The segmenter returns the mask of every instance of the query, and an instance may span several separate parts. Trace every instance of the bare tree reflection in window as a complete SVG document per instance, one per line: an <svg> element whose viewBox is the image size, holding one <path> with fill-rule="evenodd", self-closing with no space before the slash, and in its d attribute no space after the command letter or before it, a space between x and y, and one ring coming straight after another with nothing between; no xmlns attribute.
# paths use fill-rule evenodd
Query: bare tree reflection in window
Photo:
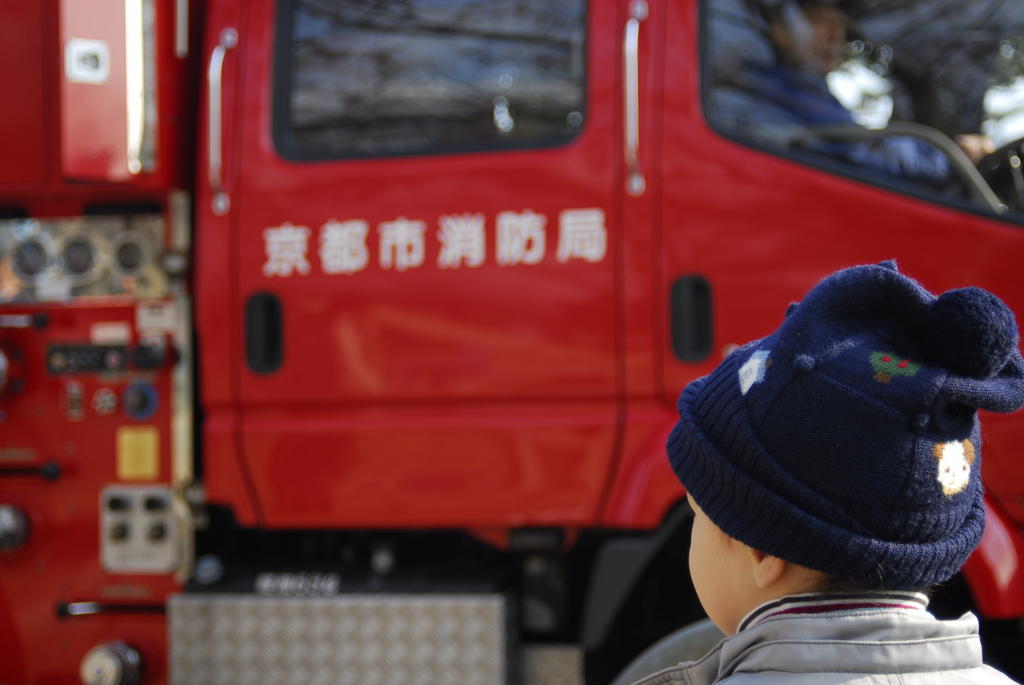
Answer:
<svg viewBox="0 0 1024 685"><path fill-rule="evenodd" d="M296 0L292 14L289 117L290 130L299 148L341 155L385 154L553 143L571 138L582 126L585 5L582 1L552 3L534 0L366 0Z"/></svg>

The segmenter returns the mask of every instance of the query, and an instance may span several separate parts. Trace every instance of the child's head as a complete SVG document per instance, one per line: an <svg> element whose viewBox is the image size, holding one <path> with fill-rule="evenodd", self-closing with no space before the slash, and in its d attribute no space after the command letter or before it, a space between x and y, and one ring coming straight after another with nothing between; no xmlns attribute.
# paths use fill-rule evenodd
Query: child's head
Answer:
<svg viewBox="0 0 1024 685"><path fill-rule="evenodd" d="M815 590L834 577L872 588L914 589L932 586L954 575L981 539L984 521L980 473L981 441L976 409L1010 412L1024 404L1024 362L1017 347L1019 334L1012 313L992 294L974 287L949 292L937 298L889 264L851 268L828 277L789 312L777 331L734 352L711 374L690 384L679 399L680 420L667 443L671 465L687 490L696 513L690 563L693 579L706 610L723 631L732 632L740 618L757 604L787 593Z"/></svg>
<svg viewBox="0 0 1024 685"><path fill-rule="evenodd" d="M788 562L777 556L765 554L727 535L712 522L691 497L687 497L694 515L689 556L691 577L701 603L708 615L718 628L727 634L733 633L741 620L751 609L769 600L786 595L814 590L828 582L828 577L823 573Z"/></svg>

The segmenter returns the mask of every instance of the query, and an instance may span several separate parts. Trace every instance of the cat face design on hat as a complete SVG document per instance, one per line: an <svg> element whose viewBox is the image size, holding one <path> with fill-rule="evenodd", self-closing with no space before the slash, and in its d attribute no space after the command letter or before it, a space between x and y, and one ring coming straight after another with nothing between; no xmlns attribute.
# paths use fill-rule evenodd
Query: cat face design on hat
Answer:
<svg viewBox="0 0 1024 685"><path fill-rule="evenodd" d="M946 496L952 496L963 491L969 483L971 468L977 457L972 443L969 439L936 444L933 448L933 454L938 462L938 471L937 478Z"/></svg>

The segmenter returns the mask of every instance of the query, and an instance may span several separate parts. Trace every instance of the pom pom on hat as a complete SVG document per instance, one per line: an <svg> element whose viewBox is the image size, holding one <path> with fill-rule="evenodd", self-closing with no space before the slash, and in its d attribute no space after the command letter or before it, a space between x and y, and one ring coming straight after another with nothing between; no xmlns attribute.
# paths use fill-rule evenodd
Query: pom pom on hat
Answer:
<svg viewBox="0 0 1024 685"><path fill-rule="evenodd" d="M919 342L928 362L945 368L958 375L981 379L992 379L1004 368L1018 345L1018 331L1013 314L999 298L985 290L971 287L945 292L932 303L926 315L927 338Z"/></svg>

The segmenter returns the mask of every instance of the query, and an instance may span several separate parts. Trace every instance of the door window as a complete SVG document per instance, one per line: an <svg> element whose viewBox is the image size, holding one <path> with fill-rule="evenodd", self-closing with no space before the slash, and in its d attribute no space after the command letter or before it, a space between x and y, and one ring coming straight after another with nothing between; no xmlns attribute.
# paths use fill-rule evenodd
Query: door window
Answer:
<svg viewBox="0 0 1024 685"><path fill-rule="evenodd" d="M709 121L719 132L742 142L910 192L999 213L1024 214L1024 181L1021 140L1024 135L1024 5L1000 0L957 1L951 0L715 0L705 3L705 107Z"/></svg>
<svg viewBox="0 0 1024 685"><path fill-rule="evenodd" d="M572 139L583 127L585 94L585 1L511 0L405 0L324 2L319 0L287 0L280 7L275 123L275 136L280 153L292 160L399 155L558 145Z"/></svg>

